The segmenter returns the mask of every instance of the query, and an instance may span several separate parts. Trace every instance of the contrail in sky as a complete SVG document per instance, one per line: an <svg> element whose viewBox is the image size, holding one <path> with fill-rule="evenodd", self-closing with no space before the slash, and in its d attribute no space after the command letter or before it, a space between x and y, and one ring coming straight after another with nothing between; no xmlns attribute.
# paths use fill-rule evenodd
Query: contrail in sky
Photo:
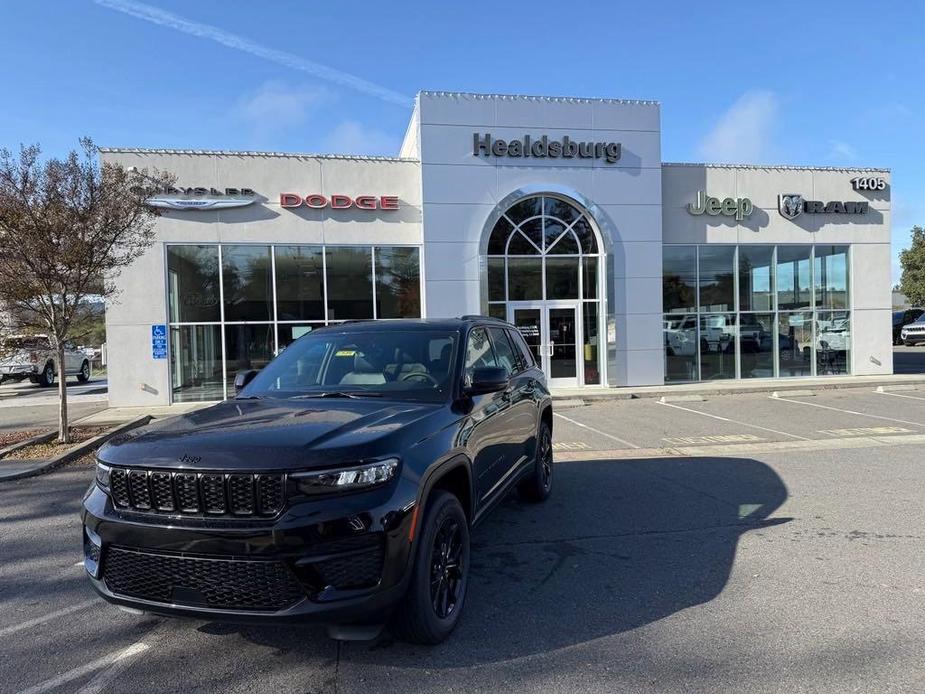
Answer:
<svg viewBox="0 0 925 694"><path fill-rule="evenodd" d="M200 38L210 40L234 49L357 91L387 102L407 107L411 105L412 98L356 76L288 53L270 48L210 25L192 21L150 5L132 0L93 0L96 4L148 22Z"/></svg>

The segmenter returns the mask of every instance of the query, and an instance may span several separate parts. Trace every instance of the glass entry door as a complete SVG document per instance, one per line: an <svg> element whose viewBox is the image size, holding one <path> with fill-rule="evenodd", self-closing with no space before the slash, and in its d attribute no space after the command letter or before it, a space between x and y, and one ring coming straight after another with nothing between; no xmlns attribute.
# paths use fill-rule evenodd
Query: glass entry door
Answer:
<svg viewBox="0 0 925 694"><path fill-rule="evenodd" d="M517 326L534 355L535 359L546 375L549 387L555 388L579 387L579 353L580 335L579 306L576 302L536 303L517 302L508 305L508 321Z"/></svg>

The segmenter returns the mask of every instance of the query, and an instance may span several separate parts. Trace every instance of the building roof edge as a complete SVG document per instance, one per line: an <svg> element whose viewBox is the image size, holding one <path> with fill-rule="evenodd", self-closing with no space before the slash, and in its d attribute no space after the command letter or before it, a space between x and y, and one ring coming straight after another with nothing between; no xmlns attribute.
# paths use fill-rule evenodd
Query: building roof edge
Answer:
<svg viewBox="0 0 925 694"><path fill-rule="evenodd" d="M315 159L350 160L377 162L397 162L420 163L418 159L367 155L331 154L296 153L256 151L212 150L159 148L108 147L97 147L100 153L154 154L173 155L229 156L269 157Z"/></svg>
<svg viewBox="0 0 925 694"><path fill-rule="evenodd" d="M662 167L691 167L737 169L764 169L814 171L872 172L891 173L891 169L887 168L870 167L824 166L788 165L778 164L746 164L679 162L663 162Z"/></svg>
<svg viewBox="0 0 925 694"><path fill-rule="evenodd" d="M548 96L516 94L486 93L420 90L417 96L456 97L464 97L478 99L521 99L548 102L565 103L606 103L632 105L648 105L661 106L660 102L655 100L629 99L556 96Z"/></svg>

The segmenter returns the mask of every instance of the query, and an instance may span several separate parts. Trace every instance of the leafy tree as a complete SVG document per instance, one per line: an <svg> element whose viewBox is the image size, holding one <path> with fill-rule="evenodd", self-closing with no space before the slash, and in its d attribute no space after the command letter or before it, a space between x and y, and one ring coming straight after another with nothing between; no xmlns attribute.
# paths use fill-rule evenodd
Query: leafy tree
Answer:
<svg viewBox="0 0 925 694"><path fill-rule="evenodd" d="M911 231L912 238L910 247L901 251L900 256L900 262L902 270L900 289L912 306L925 306L925 228L915 225Z"/></svg>
<svg viewBox="0 0 925 694"><path fill-rule="evenodd" d="M89 138L80 139L80 151L71 151L66 158L41 159L39 145L22 146L17 156L5 149L0 150L0 304L5 306L18 332L47 335L57 353L59 397L59 442L70 442L64 369L64 344L84 333L97 315L100 300L112 299L117 293L113 281L120 271L142 255L154 242L153 225L158 212L144 203L151 185L164 186L174 182L169 175L126 169L116 164L99 164L96 148Z"/></svg>

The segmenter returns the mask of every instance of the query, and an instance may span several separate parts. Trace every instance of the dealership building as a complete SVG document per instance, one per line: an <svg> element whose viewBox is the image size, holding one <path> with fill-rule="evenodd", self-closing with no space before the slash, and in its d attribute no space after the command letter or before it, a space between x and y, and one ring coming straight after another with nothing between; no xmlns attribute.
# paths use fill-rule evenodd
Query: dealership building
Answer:
<svg viewBox="0 0 925 694"><path fill-rule="evenodd" d="M397 157L185 150L103 148L103 161L175 174L176 187L152 190L149 203L160 208L155 245L117 280L121 293L106 311L110 404L121 406L219 400L232 394L235 373L260 367L303 333L346 320L483 314L503 318L519 326L554 389L625 387L729 379L776 379L891 373L890 178L888 170L760 165L716 165L661 162L660 104L648 101L420 92Z"/></svg>

